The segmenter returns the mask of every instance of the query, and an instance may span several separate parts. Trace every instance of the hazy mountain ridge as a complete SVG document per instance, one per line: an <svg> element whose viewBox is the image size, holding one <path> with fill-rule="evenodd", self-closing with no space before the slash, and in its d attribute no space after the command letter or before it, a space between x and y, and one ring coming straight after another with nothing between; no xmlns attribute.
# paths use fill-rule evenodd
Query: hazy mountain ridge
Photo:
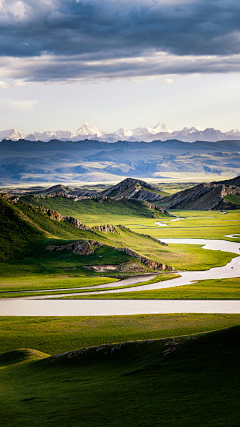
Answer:
<svg viewBox="0 0 240 427"><path fill-rule="evenodd" d="M10 185L33 182L38 183L42 182L61 183L76 183L80 181L97 182L118 182L122 179L130 176L133 178L146 180L153 178L160 181L174 173L177 179L182 174L188 174L200 177L201 182L205 176L207 181L216 180L218 176L225 178L235 176L240 172L239 166L240 162L240 141L199 142L193 144L174 140L160 142L156 141L150 143L142 142L119 141L114 144L92 140L85 140L81 142L53 140L49 142L34 142L23 140L16 141L4 140L0 142L0 185Z"/></svg>
<svg viewBox="0 0 240 427"><path fill-rule="evenodd" d="M29 134L13 129L4 131L0 131L0 140L4 140L4 139L16 141L22 139L26 139L30 141L42 141L47 142L53 139L57 139L65 141L80 141L87 138L112 143L119 141L124 141L139 142L137 141L151 142L155 140L165 141L176 138L180 141L190 142L203 141L210 141L214 142L224 140L240 140L240 133L237 129L233 129L224 133L213 128L208 128L204 129L198 126L189 128L185 126L182 130L174 131L168 127L165 123L160 122L154 127L139 127L132 130L123 127L113 132L107 132L101 130L87 122L86 122L76 131L65 131L59 130L55 131L35 132Z"/></svg>

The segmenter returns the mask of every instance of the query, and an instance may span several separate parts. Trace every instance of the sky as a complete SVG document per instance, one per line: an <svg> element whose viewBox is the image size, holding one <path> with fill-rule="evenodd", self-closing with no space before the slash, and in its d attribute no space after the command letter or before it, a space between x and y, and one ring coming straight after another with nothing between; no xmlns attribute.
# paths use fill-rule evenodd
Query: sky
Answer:
<svg viewBox="0 0 240 427"><path fill-rule="evenodd" d="M86 120L104 131L111 132L123 126L130 129L140 126L152 127L162 121L174 130L179 130L186 126L212 127L225 131L240 127L240 3L235 0L133 0L8 0L0 0L0 130L14 128L27 133L50 130L77 130Z"/></svg>

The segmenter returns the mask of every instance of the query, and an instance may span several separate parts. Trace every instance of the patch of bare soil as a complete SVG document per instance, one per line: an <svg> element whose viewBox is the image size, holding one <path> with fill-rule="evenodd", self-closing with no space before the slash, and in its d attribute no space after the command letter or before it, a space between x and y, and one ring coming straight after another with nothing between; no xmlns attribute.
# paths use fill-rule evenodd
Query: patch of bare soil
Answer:
<svg viewBox="0 0 240 427"><path fill-rule="evenodd" d="M120 265L93 265L89 266L85 266L83 267L89 270L93 270L97 272L101 272L114 271L119 270Z"/></svg>

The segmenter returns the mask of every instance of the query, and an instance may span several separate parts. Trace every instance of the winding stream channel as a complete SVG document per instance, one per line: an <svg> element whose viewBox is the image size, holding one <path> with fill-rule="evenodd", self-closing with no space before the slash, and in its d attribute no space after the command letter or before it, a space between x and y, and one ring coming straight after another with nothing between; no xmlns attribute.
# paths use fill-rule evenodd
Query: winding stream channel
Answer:
<svg viewBox="0 0 240 427"><path fill-rule="evenodd" d="M52 298L62 298L66 295L37 296L5 299L0 300L0 316L73 316L120 315L166 313L240 313L240 300L119 300L95 300L91 299L77 300L66 300L60 299L49 300ZM221 240L189 239L160 239L166 243L191 244L203 245L204 249L218 250L233 253L239 255L226 265L221 267L215 267L205 271L191 271L181 272L181 277L167 281L115 290L108 290L92 292L91 295L96 294L103 294L103 299L105 293L116 293L160 289L179 286L183 286L199 280L240 277L240 243ZM98 287L103 289L114 285L115 287L126 285L122 280L114 284L100 285ZM90 292L85 292L80 295L88 295ZM70 296L79 295L79 293L75 293ZM149 281L149 277L144 279Z"/></svg>

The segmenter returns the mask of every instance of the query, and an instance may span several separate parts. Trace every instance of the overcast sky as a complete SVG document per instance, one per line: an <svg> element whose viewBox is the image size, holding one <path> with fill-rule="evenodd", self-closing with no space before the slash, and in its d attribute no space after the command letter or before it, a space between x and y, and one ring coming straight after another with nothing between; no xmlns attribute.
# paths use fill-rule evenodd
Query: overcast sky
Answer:
<svg viewBox="0 0 240 427"><path fill-rule="evenodd" d="M0 0L0 130L15 128L24 132L51 130L77 130L85 120L106 131L111 131L123 126L132 129L138 126L153 126L162 121L175 130L188 126L213 127L224 131L240 127L240 3L235 0L77 0Z"/></svg>

